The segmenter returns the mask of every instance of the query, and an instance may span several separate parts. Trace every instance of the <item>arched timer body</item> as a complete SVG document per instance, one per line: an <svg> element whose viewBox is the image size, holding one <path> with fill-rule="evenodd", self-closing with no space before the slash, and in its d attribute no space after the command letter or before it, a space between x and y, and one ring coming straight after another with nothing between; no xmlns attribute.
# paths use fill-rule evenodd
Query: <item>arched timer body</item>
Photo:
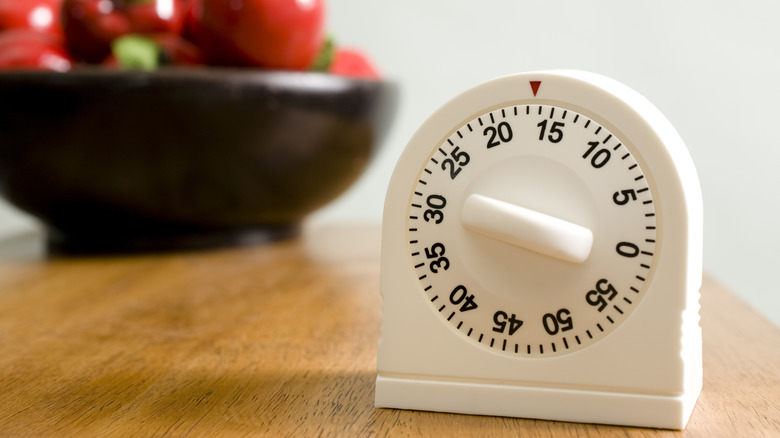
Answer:
<svg viewBox="0 0 780 438"><path fill-rule="evenodd" d="M415 133L398 161L390 183L384 207L381 273L383 316L377 359L376 406L381 407L680 429L686 425L701 389L702 373L698 299L702 272L702 195L693 162L680 136L658 109L633 90L607 77L580 71L541 71L501 77L468 90L441 107Z"/></svg>

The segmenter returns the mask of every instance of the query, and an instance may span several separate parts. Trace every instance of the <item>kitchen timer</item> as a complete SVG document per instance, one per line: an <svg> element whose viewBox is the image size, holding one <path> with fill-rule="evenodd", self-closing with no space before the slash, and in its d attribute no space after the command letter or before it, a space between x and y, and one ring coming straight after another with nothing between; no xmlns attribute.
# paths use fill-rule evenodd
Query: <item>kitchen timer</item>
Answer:
<svg viewBox="0 0 780 438"><path fill-rule="evenodd" d="M702 195L693 162L680 136L659 110L637 92L605 76L581 71L542 71L505 76L477 86L450 100L422 124L403 152L392 175L384 207L381 268L382 324L377 358L376 407L678 429L685 427L701 389L702 377L699 293L702 276Z"/></svg>

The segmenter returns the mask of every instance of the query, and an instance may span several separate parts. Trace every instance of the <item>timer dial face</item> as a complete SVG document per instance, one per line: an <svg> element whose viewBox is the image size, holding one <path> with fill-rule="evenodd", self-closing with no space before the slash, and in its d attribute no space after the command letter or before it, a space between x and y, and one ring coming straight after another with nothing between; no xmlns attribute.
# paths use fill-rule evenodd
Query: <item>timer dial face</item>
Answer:
<svg viewBox="0 0 780 438"><path fill-rule="evenodd" d="M507 103L475 114L430 148L430 154L421 167L408 202L407 229L409 262L417 277L422 297L445 324L475 345L505 355L524 358L542 358L571 353L597 343L624 322L641 301L655 270L659 213L654 202L654 186L629 138L589 111L555 101L534 100Z"/></svg>

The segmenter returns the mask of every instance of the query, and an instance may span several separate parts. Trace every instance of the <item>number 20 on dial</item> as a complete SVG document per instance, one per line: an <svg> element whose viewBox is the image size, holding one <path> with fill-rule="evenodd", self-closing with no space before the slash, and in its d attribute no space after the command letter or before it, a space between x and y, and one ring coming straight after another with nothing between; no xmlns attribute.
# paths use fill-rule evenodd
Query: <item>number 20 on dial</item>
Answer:
<svg viewBox="0 0 780 438"><path fill-rule="evenodd" d="M604 76L578 71L550 71L513 75L487 82L456 97L431 116L412 138L398 162L388 190L383 223L382 277L383 321L378 353L376 405L385 407L672 428L683 428L701 387L701 337L698 322L698 294L701 278L701 194L695 170L684 143L664 116L638 93Z"/></svg>

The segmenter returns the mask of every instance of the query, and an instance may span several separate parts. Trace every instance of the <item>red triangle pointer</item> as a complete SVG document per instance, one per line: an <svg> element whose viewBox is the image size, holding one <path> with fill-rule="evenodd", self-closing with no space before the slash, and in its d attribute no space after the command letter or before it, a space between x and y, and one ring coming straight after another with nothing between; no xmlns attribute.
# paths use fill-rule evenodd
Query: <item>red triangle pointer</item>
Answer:
<svg viewBox="0 0 780 438"><path fill-rule="evenodd" d="M533 92L534 96L536 96L541 83L541 81L529 81Z"/></svg>

